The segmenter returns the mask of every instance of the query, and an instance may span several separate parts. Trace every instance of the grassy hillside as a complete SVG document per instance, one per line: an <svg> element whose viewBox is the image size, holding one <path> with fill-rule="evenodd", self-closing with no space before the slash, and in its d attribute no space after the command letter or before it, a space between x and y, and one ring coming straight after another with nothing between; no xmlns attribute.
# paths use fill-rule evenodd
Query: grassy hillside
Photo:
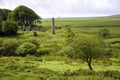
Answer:
<svg viewBox="0 0 120 80"><path fill-rule="evenodd" d="M105 19L111 19L116 20L120 20L120 14L116 15L113 15L105 17Z"/></svg>
<svg viewBox="0 0 120 80"><path fill-rule="evenodd" d="M16 41L23 41L23 44L25 40L31 38L38 40L40 43L40 49L47 50L49 50L49 54L44 55L39 57L31 55L27 55L26 57L22 57L18 56L17 57L13 56L7 57L4 56L0 57L0 80L58 80L101 80L119 80L120 67L120 59L119 61L120 53L119 45L120 37L120 31L119 33L120 27L106 27L109 31L110 29L110 34L107 38L103 39L106 42L104 43L110 44L109 49L110 47L113 51L111 52L114 54L112 58L108 59L109 58L97 60L93 60L93 64L94 70L93 72L89 71L86 62L85 62L81 60L76 60L74 61L61 54L61 50L64 45L65 35L65 29L56 29L56 33L55 35L51 35L50 31L42 32L36 31L38 35L39 36L33 36L33 31L18 31L19 35L15 36L8 36L0 37L1 40L5 41L11 39L11 40L16 39L18 40ZM102 28L95 27L93 28L82 28L78 27L76 28L72 28L72 30L75 34L79 36L79 37L83 35L84 36L97 36L97 32Z"/></svg>
<svg viewBox="0 0 120 80"><path fill-rule="evenodd" d="M50 30L51 26L51 20L49 19L43 19L43 20L42 24L38 24L50 29L47 29L48 30L44 32L36 31L18 31L18 35L12 36L0 36L0 48L0 52L5 49L9 51L7 52L13 51L14 46L10 46L14 43L17 43L18 45L17 49L22 47L19 47L25 43L31 43L36 44L37 52L33 54L37 55L28 54L24 57L20 56L0 56L0 80L120 80L120 52L120 20L116 19L115 20L109 19L103 19L97 18L93 20L93 18L79 19L81 18L57 18L56 21L56 26L61 28L55 28L56 34L52 35ZM69 25L70 28L71 27L72 32L78 37L84 36L88 37L93 36L97 38L99 37L106 45L105 49L107 50L110 49L110 53L112 53L112 55L109 59L109 55L104 58L96 60L94 58L92 61L92 65L94 69L94 71L90 71L88 67L88 65L85 61L78 59L72 59L68 58L66 52L65 54L64 49L67 49L65 43L66 43L67 29L63 26ZM108 36L104 38L98 36L98 32L102 29L106 28L110 32ZM37 36L34 36L34 32L36 32ZM15 50L14 54L17 51ZM3 45L1 45L2 42ZM38 54L40 54L42 55L38 55Z"/></svg>
<svg viewBox="0 0 120 80"><path fill-rule="evenodd" d="M61 27L63 27L67 25L75 27L77 26L78 27L120 27L120 15L112 15L114 16L100 17L77 17L79 18L74 17L62 18L55 18L56 24L55 22L56 26ZM51 20L49 17L48 19L44 19L42 20L42 24L40 25L45 26L51 26Z"/></svg>

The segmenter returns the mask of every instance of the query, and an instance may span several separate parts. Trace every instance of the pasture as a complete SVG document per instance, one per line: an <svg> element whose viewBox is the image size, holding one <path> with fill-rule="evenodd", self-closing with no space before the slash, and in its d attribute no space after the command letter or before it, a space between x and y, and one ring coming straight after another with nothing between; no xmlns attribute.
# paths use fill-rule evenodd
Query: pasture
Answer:
<svg viewBox="0 0 120 80"><path fill-rule="evenodd" d="M41 56L28 55L23 57L19 56L12 56L8 57L2 56L0 58L0 80L119 80L120 78L120 30L120 25L119 20L71 20L67 20L59 19L61 20L56 20L56 27L60 27L62 28L57 28L55 29L56 33L55 35L52 35L50 30L51 22L50 20L43 20L42 24L37 23L37 25L41 25L47 29L48 30L44 32L36 31L19 31L17 35L13 36L4 36L0 37L0 40L3 41L13 39L17 39L18 42L22 44L26 39L30 39L30 38L34 39L38 41L40 45L40 49L41 49L46 52L50 52ZM92 67L93 65L94 71L90 71L86 62L82 60L78 59L74 60L69 58L66 54L62 52L62 47L64 47L65 43L66 30L66 26L69 26L76 36L80 37L83 36L90 36L99 37L98 32L99 30L104 28L109 30L110 34L105 38L101 38L105 43L109 45L107 48L112 49L112 54L113 54L111 58L107 58L97 60L93 60ZM36 32L38 36L34 36L34 32Z"/></svg>

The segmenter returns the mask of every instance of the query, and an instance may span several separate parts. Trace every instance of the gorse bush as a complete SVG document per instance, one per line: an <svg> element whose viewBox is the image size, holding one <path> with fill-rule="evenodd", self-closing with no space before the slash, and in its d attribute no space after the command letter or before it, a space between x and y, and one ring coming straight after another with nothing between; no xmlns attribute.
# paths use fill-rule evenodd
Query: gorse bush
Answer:
<svg viewBox="0 0 120 80"><path fill-rule="evenodd" d="M101 29L98 31L98 35L101 37L106 38L109 34L110 36L110 31L107 29Z"/></svg>
<svg viewBox="0 0 120 80"><path fill-rule="evenodd" d="M14 21L4 21L6 22L2 22L2 32L7 35L13 35L17 33L18 29L18 24Z"/></svg>
<svg viewBox="0 0 120 80"><path fill-rule="evenodd" d="M2 43L0 40L1 44L1 55L8 56L16 55L15 52L15 51L19 45L19 42L15 39L6 39L8 40L4 40Z"/></svg>
<svg viewBox="0 0 120 80"><path fill-rule="evenodd" d="M37 32L33 32L33 36L38 36Z"/></svg>
<svg viewBox="0 0 120 80"><path fill-rule="evenodd" d="M120 80L120 72L118 71L104 71L103 74L104 76L109 77L116 79L119 79Z"/></svg>
<svg viewBox="0 0 120 80"><path fill-rule="evenodd" d="M24 42L32 43L33 44L37 46L38 48L40 45L40 43L38 39L37 38L31 37L32 38L25 39Z"/></svg>
<svg viewBox="0 0 120 80"><path fill-rule="evenodd" d="M36 45L33 44L28 42L23 43L21 46L20 45L17 49L16 52L17 55L26 56L27 54L31 54L32 55L36 53L36 49L37 49Z"/></svg>
<svg viewBox="0 0 120 80"><path fill-rule="evenodd" d="M48 50L44 48L38 48L36 53L34 54L37 56L41 56L47 54L49 54L49 50Z"/></svg>

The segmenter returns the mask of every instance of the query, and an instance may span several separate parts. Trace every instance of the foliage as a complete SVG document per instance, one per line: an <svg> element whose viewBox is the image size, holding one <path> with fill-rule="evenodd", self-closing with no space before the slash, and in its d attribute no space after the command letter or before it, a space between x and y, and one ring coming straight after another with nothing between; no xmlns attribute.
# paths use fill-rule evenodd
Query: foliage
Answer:
<svg viewBox="0 0 120 80"><path fill-rule="evenodd" d="M33 36L38 36L37 32L33 32Z"/></svg>
<svg viewBox="0 0 120 80"><path fill-rule="evenodd" d="M64 28L60 29L56 29L56 35L51 35L49 31L44 32L36 31L38 35L39 36L33 36L33 31L18 31L18 35L14 36L1 36L0 39L0 50L4 50L3 49L2 45L4 41L11 39L17 39L17 40L19 44L18 48L25 43L30 43L35 45L36 47L37 53L36 51L33 55L29 54L25 54L28 56L24 57L20 57L24 55L16 56L14 58L14 55L8 57L4 56L0 57L0 80L42 80L40 79L47 80L51 79L68 80L119 80L119 73L120 69L119 66L120 61L118 56L120 52L119 47L120 33L119 28L120 30L120 27L111 27L111 26L120 25L115 23L119 23L119 20L112 21L107 21L101 20L100 24L98 19L98 21L94 20L96 21L89 20L89 21L65 21L59 22L58 20L56 26L60 25L60 27L64 26L67 24L71 25L69 26L72 32L74 32L76 39L72 38L76 46L80 43L78 38L83 39L83 43L84 41L84 37L86 42L86 36L88 40L87 41L94 44L94 41L96 44L96 40L93 39L91 42L91 37L94 36L98 36L98 30L102 29L101 25L105 26L109 26L110 27L104 27L110 31L110 36L105 38L101 38L104 43L101 43L101 52L105 52L106 58L104 59L101 58L99 61L97 60L92 59L92 65L94 65L94 71L89 70L85 70L88 68L84 60L80 60L76 58L79 56L75 54L71 54L71 56L69 56L73 59L68 58L65 53L68 51L62 53L61 55L59 51L66 50L68 50L69 53L66 54L75 53L74 52L73 48L68 45L73 45L72 41L66 45L64 45L66 38L67 34L67 29L65 30ZM109 58L110 53L111 53L117 56L115 58L112 54L112 56L113 57ZM102 44L106 44L109 46L102 46ZM76 25L80 25L77 27ZM74 41L78 41L78 43L76 42ZM47 24L47 23L48 22L44 23ZM81 25L85 24L84 25L84 26ZM83 26L81 27L79 27L79 26ZM88 27L91 26L93 27ZM69 35L69 30L68 33ZM99 43L99 38L98 41ZM48 51L49 53L46 52ZM62 46L62 50L61 49Z"/></svg>
<svg viewBox="0 0 120 80"><path fill-rule="evenodd" d="M24 42L32 43L33 44L37 46L38 48L40 45L39 39L32 37L29 38L24 40Z"/></svg>
<svg viewBox="0 0 120 80"><path fill-rule="evenodd" d="M5 21L7 20L9 13L10 15L11 10L7 9L0 9L0 16L2 16L2 20Z"/></svg>
<svg viewBox="0 0 120 80"><path fill-rule="evenodd" d="M114 79L118 79L116 80L120 79L120 75L119 77L120 73L119 71L110 71L112 70L104 71L93 71L80 69L72 72L70 70L66 70L63 75L66 76L78 76L79 75L84 76L88 76L92 75L97 76L95 75L99 76L98 75L102 78L107 77Z"/></svg>
<svg viewBox="0 0 120 80"><path fill-rule="evenodd" d="M74 57L75 56L82 59L83 60L87 62L90 69L92 70L91 64L92 60L92 59L96 59L102 57L102 56L104 52L103 45L101 44L103 44L99 39L91 37L80 37L82 38L77 38L71 43L67 53L70 58Z"/></svg>
<svg viewBox="0 0 120 80"><path fill-rule="evenodd" d="M17 48L16 53L18 55L22 56L26 56L27 54L31 54L32 55L36 53L36 45L31 43L26 42L24 43Z"/></svg>
<svg viewBox="0 0 120 80"><path fill-rule="evenodd" d="M21 6L16 7L10 15L9 17L13 19L14 20L18 21L21 26L23 26L23 30L27 29L26 28L26 26L29 26L31 31L31 26L33 25L33 21L37 19L40 19L40 17L31 9L23 5L19 5Z"/></svg>
<svg viewBox="0 0 120 80"><path fill-rule="evenodd" d="M4 40L0 39L0 55L2 55L2 51L3 49L2 45L3 41Z"/></svg>
<svg viewBox="0 0 120 80"><path fill-rule="evenodd" d="M49 53L49 50L48 50L44 48L38 48L36 53L34 54L37 56L41 56Z"/></svg>
<svg viewBox="0 0 120 80"><path fill-rule="evenodd" d="M2 33L2 27L1 27L1 23L2 23L2 16L0 15L0 34ZM0 13L1 14L1 13Z"/></svg>
<svg viewBox="0 0 120 80"><path fill-rule="evenodd" d="M19 46L19 42L15 39L8 39L3 41L2 40L1 47L1 54L0 55L8 56L12 56L15 55L15 51L18 46Z"/></svg>
<svg viewBox="0 0 120 80"><path fill-rule="evenodd" d="M3 32L8 35L13 35L17 33L18 29L18 24L14 21L6 21L2 23L2 32Z"/></svg>
<svg viewBox="0 0 120 80"><path fill-rule="evenodd" d="M103 74L104 76L109 77L116 79L120 79L120 72L118 71L104 71Z"/></svg>
<svg viewBox="0 0 120 80"><path fill-rule="evenodd" d="M105 38L110 34L109 30L107 29L100 29L98 33L99 36Z"/></svg>
<svg viewBox="0 0 120 80"><path fill-rule="evenodd" d="M73 31L72 31L70 26L68 24L65 28L66 30L66 34L65 39L66 37L66 43L68 44L72 42L74 37L75 37L75 35Z"/></svg>

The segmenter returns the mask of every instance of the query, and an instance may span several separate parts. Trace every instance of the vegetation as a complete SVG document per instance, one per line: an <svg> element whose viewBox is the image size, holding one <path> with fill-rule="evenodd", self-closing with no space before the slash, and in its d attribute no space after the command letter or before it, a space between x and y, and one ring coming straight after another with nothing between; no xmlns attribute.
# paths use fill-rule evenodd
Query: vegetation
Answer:
<svg viewBox="0 0 120 80"><path fill-rule="evenodd" d="M107 29L101 29L98 33L99 36L105 38L110 34L109 30Z"/></svg>
<svg viewBox="0 0 120 80"><path fill-rule="evenodd" d="M18 28L18 24L14 21L4 21L2 24L2 32L7 35L13 35L17 34Z"/></svg>
<svg viewBox="0 0 120 80"><path fill-rule="evenodd" d="M22 6L18 6L10 15L10 19L11 18L14 20L18 21L21 26L23 26L23 30L25 31L26 30L26 26L30 26L29 27L31 31L31 27L33 26L33 21L40 18L33 10L25 6L21 5Z"/></svg>
<svg viewBox="0 0 120 80"><path fill-rule="evenodd" d="M79 39L75 39L70 45L70 48L68 52L67 52L69 57L77 58L77 57L82 59L83 60L87 62L90 69L90 70L94 70L93 69L91 65L93 59L101 58L102 56L103 54L104 56L104 48L102 44L103 44L100 40L95 38L89 37L80 37Z"/></svg>
<svg viewBox="0 0 120 80"><path fill-rule="evenodd" d="M36 53L36 46L34 44L30 43L25 43L21 45L21 47L20 45L16 51L17 54L20 55L24 56L28 54L32 54Z"/></svg>
<svg viewBox="0 0 120 80"><path fill-rule="evenodd" d="M0 15L3 21L6 21L11 11L12 10L6 9L0 9Z"/></svg>
<svg viewBox="0 0 120 80"><path fill-rule="evenodd" d="M119 69L120 63L120 28L119 19L114 17L114 19L105 17L103 18L97 18L93 19L91 18L81 19L77 18L75 19L71 18L65 19L55 19L56 21L56 25L55 29L56 33L55 35L52 35L50 29L51 31L50 25L51 27L50 20L48 19L44 19L41 25L38 21L35 25L34 21L39 18L38 17L35 13L35 12L28 8L24 6L19 6L14 10L10 13L7 20L3 21L2 17L0 17L0 23L3 23L0 27L0 34L3 36L0 36L0 80L55 80L108 80L119 80L120 78L120 67ZM17 20L19 26L24 25L28 26L29 22L33 22L29 24L32 25L41 26L47 29L47 30L43 32L37 31L22 31L18 27L17 23L12 20ZM23 23L27 21L27 22L28 23L24 24ZM6 34L8 35L2 35L4 34L2 33Z"/></svg>

